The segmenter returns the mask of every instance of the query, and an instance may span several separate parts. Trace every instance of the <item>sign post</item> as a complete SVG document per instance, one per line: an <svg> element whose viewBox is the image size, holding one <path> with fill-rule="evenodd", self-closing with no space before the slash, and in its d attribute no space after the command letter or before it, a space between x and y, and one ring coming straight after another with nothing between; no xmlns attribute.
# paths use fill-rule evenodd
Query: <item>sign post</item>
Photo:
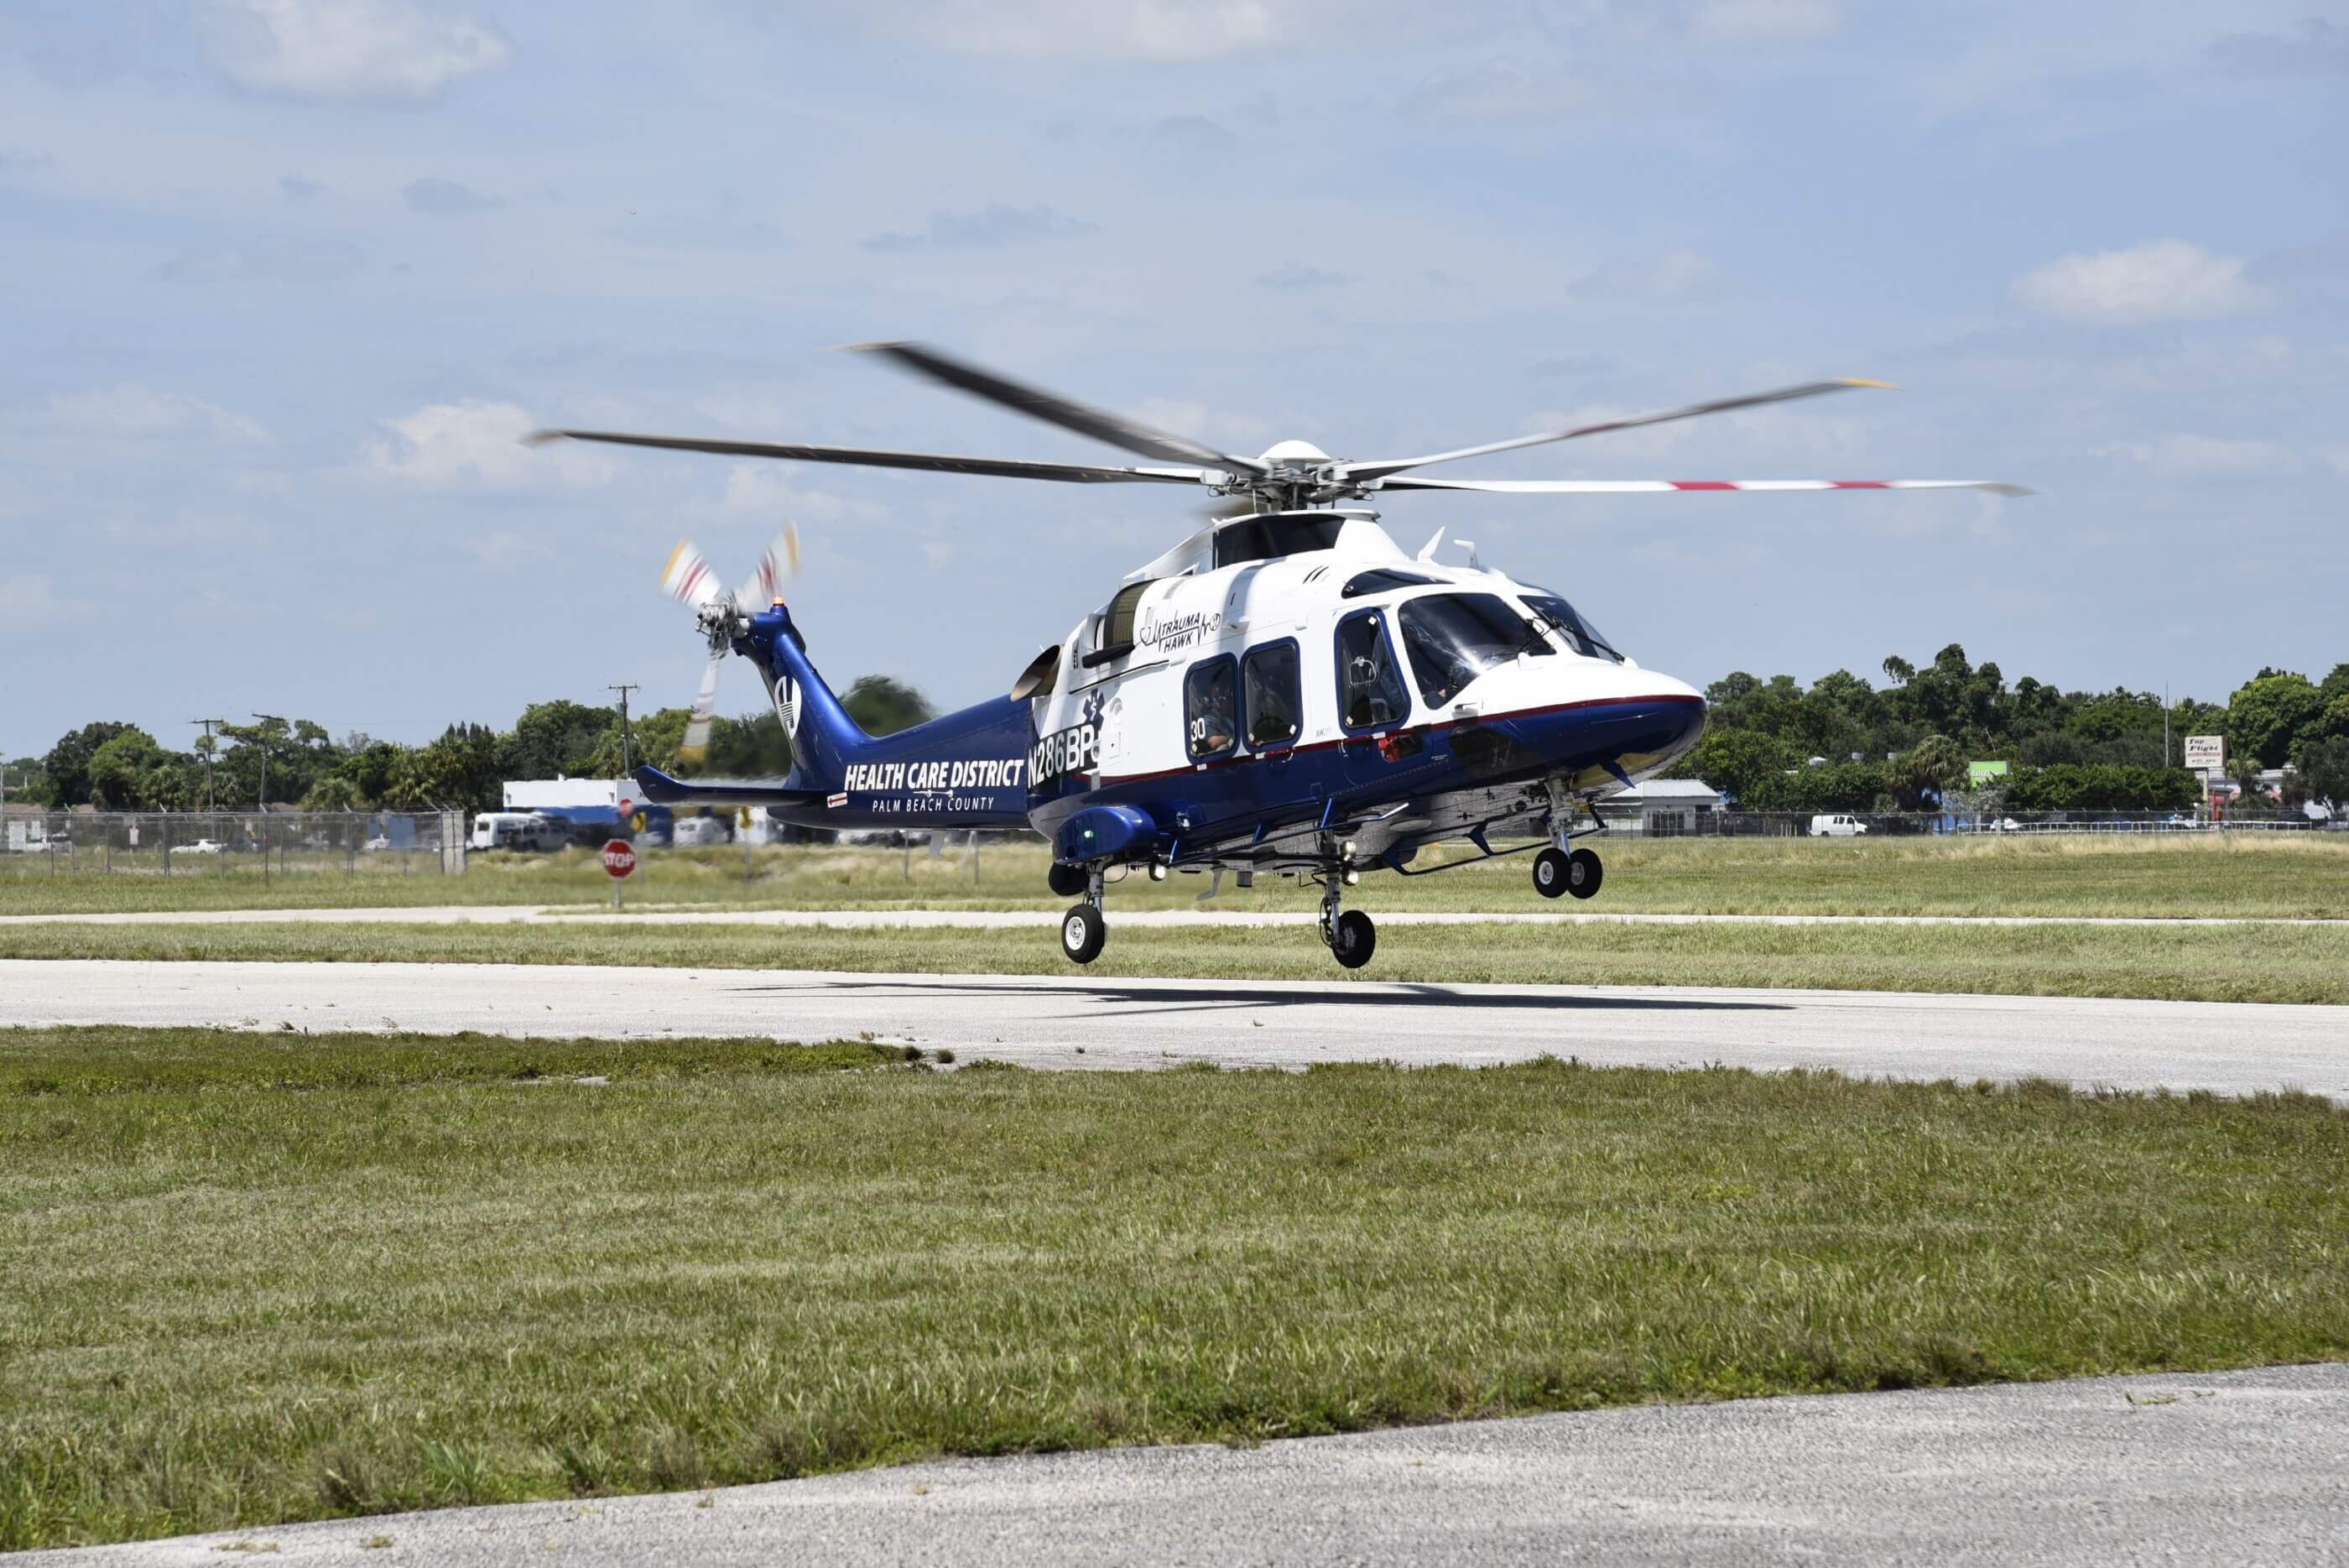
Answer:
<svg viewBox="0 0 2349 1568"><path fill-rule="evenodd" d="M2211 786L2216 780L2225 774L2225 737L2221 735L2190 735L2184 738L2181 760L2185 767L2200 774L2207 804L2211 798Z"/></svg>
<svg viewBox="0 0 2349 1568"><path fill-rule="evenodd" d="M636 868L636 857L631 844L626 840L616 837L606 842L601 853L602 865L613 881L616 909L624 909L624 882Z"/></svg>

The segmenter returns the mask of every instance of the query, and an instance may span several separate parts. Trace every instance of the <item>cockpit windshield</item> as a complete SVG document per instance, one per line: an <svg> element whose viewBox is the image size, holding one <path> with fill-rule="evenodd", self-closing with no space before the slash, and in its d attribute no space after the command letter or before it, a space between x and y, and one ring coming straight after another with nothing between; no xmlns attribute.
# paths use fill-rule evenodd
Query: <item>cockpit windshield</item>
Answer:
<svg viewBox="0 0 2349 1568"><path fill-rule="evenodd" d="M1625 656L1609 644L1598 628L1559 596L1538 590L1526 593L1524 602L1545 629L1557 629L1576 651L1587 657L1600 658L1619 664Z"/></svg>
<svg viewBox="0 0 2349 1568"><path fill-rule="evenodd" d="M1520 654L1550 655L1555 652L1537 628L1495 594L1432 594L1403 602L1397 615L1402 639L1423 699L1430 708L1441 707L1487 670L1513 660Z"/></svg>

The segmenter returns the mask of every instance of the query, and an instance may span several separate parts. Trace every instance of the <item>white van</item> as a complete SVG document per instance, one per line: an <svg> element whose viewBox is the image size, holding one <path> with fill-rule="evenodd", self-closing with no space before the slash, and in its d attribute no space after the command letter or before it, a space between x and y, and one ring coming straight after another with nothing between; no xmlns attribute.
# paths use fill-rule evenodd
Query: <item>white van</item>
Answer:
<svg viewBox="0 0 2349 1568"><path fill-rule="evenodd" d="M671 844L677 847L708 846L727 844L732 839L731 826L726 819L714 816L688 816L675 819L671 832Z"/></svg>
<svg viewBox="0 0 2349 1568"><path fill-rule="evenodd" d="M1851 815L1815 815L1810 821L1809 835L1813 836L1849 836L1864 835L1868 831L1867 825Z"/></svg>
<svg viewBox="0 0 2349 1568"><path fill-rule="evenodd" d="M554 851L564 847L567 837L561 825L536 814L493 812L478 814L474 819L470 844L473 850Z"/></svg>

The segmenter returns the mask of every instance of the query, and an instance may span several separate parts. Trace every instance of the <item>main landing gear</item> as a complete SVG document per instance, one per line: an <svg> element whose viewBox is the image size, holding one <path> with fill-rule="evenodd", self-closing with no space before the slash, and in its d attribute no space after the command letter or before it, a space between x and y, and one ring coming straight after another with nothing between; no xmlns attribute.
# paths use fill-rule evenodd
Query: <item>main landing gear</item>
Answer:
<svg viewBox="0 0 2349 1568"><path fill-rule="evenodd" d="M1579 898L1589 898L1598 892L1603 879L1603 868L1598 854L1588 849L1576 849L1570 853L1557 846L1541 850L1535 858L1532 875L1535 888L1543 897L1554 898L1570 892Z"/></svg>
<svg viewBox="0 0 2349 1568"><path fill-rule="evenodd" d="M1050 870L1050 885L1057 893L1082 892L1085 899L1067 911L1061 925L1061 940L1065 958L1077 964L1088 964L1099 956L1105 944L1106 929L1102 909L1103 875L1100 868L1055 864ZM1063 886L1072 879L1077 886Z"/></svg>
<svg viewBox="0 0 2349 1568"><path fill-rule="evenodd" d="M1348 872L1333 871L1324 879L1319 924L1320 936L1340 965L1353 970L1365 966L1373 955L1376 940L1375 924L1368 915L1359 910L1341 910L1342 889Z"/></svg>

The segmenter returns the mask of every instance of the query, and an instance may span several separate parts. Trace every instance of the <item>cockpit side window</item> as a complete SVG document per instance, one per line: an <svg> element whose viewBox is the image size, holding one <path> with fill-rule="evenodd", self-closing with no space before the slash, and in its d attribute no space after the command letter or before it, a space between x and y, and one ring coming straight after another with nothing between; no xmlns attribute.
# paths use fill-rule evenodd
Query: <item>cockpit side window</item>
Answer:
<svg viewBox="0 0 2349 1568"><path fill-rule="evenodd" d="M1185 676L1186 753L1194 762L1226 755L1235 751L1238 733L1237 666L1231 656L1222 656L1195 664Z"/></svg>
<svg viewBox="0 0 2349 1568"><path fill-rule="evenodd" d="M1409 697L1386 632L1384 612L1373 610L1352 615L1340 624L1336 636L1340 715L1346 729L1378 728L1406 722L1410 714Z"/></svg>
<svg viewBox="0 0 2349 1568"><path fill-rule="evenodd" d="M1524 602L1545 629L1558 630L1578 653L1619 663L1624 662L1624 656L1612 646L1595 627L1561 597L1539 589L1524 594Z"/></svg>
<svg viewBox="0 0 2349 1568"><path fill-rule="evenodd" d="M1402 638L1423 699L1432 709L1444 706L1484 673L1525 654L1553 657L1555 651L1537 629L1496 594L1429 594L1404 602L1398 612Z"/></svg>

